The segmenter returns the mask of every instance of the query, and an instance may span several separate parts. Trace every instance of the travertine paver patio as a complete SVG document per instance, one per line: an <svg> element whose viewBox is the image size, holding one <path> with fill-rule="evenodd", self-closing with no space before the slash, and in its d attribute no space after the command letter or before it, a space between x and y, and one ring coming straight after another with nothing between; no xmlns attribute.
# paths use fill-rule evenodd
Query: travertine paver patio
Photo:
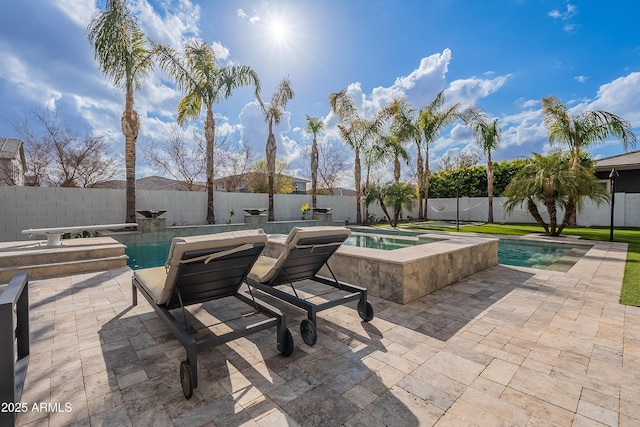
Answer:
<svg viewBox="0 0 640 427"><path fill-rule="evenodd" d="M123 425L312 426L515 425L640 426L640 308L618 305L627 245L600 243L567 274L498 265L405 306L373 298L377 318L364 324L351 307L339 307L319 314L319 341L313 349L303 344L298 333L299 311L286 309L297 349L289 359L276 353L274 331L266 331L199 354L199 385L190 401L183 399L177 371L185 352L144 300L132 308L129 268L30 282L32 354L22 401L71 404L72 411L53 413L30 411L19 416L17 425ZM221 306L210 305L202 308L210 314Z"/></svg>

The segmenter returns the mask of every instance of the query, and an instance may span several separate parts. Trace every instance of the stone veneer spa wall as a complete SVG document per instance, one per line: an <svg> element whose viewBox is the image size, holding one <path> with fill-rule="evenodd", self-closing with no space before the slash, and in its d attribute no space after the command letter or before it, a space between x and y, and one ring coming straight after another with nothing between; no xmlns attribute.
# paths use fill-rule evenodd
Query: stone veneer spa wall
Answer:
<svg viewBox="0 0 640 427"><path fill-rule="evenodd" d="M370 295L405 304L485 269L498 264L498 239L493 238L463 237L443 238L443 235L426 235L419 236L439 241L395 250L384 250L342 245L329 261L329 265L336 276L338 280L365 287ZM270 240L264 252L266 256L277 257L282 250L282 244L286 236L270 236ZM330 278L330 272L324 267L318 274Z"/></svg>

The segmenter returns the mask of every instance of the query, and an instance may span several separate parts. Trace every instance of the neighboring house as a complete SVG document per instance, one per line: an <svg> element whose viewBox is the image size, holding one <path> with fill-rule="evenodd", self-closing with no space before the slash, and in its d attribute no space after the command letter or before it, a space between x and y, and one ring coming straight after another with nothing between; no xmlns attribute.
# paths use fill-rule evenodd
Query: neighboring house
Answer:
<svg viewBox="0 0 640 427"><path fill-rule="evenodd" d="M184 191L206 191L206 183L198 182L194 182L192 187L190 190L187 184L172 179L156 176L141 178L136 180L136 189L141 190L161 190ZM123 189L125 188L125 181L121 180L110 180L94 184L92 188Z"/></svg>
<svg viewBox="0 0 640 427"><path fill-rule="evenodd" d="M258 187L265 187L267 178L265 173L260 172L247 172L249 173L228 176L214 180L214 190L232 192L253 192ZM305 179L277 174L276 179L283 178L291 180L292 194L307 194L307 184L309 181Z"/></svg>
<svg viewBox="0 0 640 427"><path fill-rule="evenodd" d="M619 175L615 182L615 187L616 193L640 193L640 150L609 157L598 159L595 165L597 178L607 182L607 186L610 191L610 181L609 177L612 169L615 169Z"/></svg>
<svg viewBox="0 0 640 427"><path fill-rule="evenodd" d="M23 142L16 139L0 138L0 185L21 186L25 186L25 174L27 170Z"/></svg>

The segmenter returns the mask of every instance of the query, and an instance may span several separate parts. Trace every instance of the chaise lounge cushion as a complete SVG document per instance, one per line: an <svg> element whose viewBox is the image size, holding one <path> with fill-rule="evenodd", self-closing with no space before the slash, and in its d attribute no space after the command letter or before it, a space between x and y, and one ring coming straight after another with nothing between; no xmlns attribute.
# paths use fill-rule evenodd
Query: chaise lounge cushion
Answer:
<svg viewBox="0 0 640 427"><path fill-rule="evenodd" d="M286 261L292 249L296 247L301 240L306 239L328 236L337 236L336 241L340 243L350 236L351 232L348 228L333 226L316 226L312 227L294 227L288 235L285 241L285 249L277 259L265 256L260 256L248 275L249 279L261 283L267 283L275 276Z"/></svg>
<svg viewBox="0 0 640 427"><path fill-rule="evenodd" d="M150 295L154 298L154 302L159 305L167 303L171 297L181 261L185 252L230 247L240 247L244 245L265 244L268 238L262 229L212 234L208 235L185 237L177 237L173 238L165 267L158 267L138 270L133 274L140 284L146 288Z"/></svg>

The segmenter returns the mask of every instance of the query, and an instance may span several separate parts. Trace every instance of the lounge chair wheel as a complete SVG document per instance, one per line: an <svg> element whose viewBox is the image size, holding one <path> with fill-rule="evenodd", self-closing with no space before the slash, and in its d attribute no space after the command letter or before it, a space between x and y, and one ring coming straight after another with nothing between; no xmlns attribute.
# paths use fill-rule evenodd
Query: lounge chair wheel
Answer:
<svg viewBox="0 0 640 427"><path fill-rule="evenodd" d="M300 332L304 342L308 345L311 346L315 345L317 338L317 333L316 328L312 321L308 319L304 319L300 325Z"/></svg>
<svg viewBox="0 0 640 427"><path fill-rule="evenodd" d="M192 397L193 393L192 370L188 361L182 361L180 367L180 375L182 390L186 399L190 399Z"/></svg>
<svg viewBox="0 0 640 427"><path fill-rule="evenodd" d="M285 332L285 337L284 348L282 352L281 353L285 356L289 356L293 353L294 349L294 346L293 337L289 329L287 328Z"/></svg>
<svg viewBox="0 0 640 427"><path fill-rule="evenodd" d="M362 320L366 322L368 322L374 318L374 310L372 306L369 302L366 302L365 307L363 307L361 302L359 302L357 307L358 313Z"/></svg>

